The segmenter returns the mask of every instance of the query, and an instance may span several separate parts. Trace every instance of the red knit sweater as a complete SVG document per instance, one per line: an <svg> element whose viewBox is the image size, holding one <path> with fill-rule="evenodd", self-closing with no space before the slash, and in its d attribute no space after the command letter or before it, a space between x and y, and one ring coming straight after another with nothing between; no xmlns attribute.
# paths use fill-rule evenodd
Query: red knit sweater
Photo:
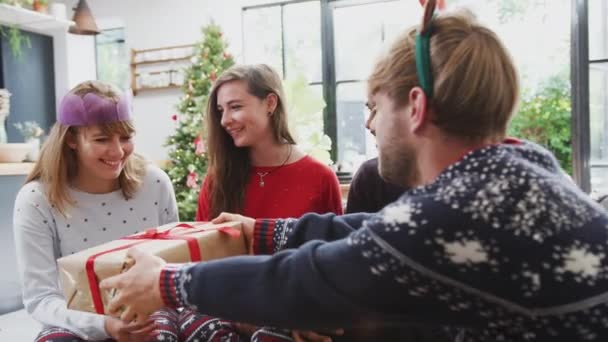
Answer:
<svg viewBox="0 0 608 342"><path fill-rule="evenodd" d="M297 161L279 168L273 167L252 167L250 178L246 188L243 215L255 218L270 218L299 217L307 212L324 213L332 212L339 215L343 213L340 190L338 180L334 172L328 167L308 156L306 156ZM207 221L211 219L209 211L210 206L208 188L209 177L206 177L200 192L196 217L197 221ZM263 177L264 187L260 186L260 178L257 173L270 172Z"/></svg>

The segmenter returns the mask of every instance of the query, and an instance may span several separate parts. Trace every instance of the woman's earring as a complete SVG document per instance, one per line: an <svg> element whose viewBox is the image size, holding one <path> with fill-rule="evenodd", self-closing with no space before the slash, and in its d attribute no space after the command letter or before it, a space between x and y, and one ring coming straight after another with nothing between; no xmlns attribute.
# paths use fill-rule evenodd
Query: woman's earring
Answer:
<svg viewBox="0 0 608 342"><path fill-rule="evenodd" d="M269 111L267 115L270 117L270 115L271 117L273 113Z"/></svg>

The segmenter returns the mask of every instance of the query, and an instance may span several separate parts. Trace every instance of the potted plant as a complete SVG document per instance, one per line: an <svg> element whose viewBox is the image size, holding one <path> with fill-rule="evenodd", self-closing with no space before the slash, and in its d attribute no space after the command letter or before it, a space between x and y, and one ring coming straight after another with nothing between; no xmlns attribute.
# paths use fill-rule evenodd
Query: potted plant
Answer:
<svg viewBox="0 0 608 342"><path fill-rule="evenodd" d="M32 6L33 10L38 12L47 14L48 12L48 0L34 0L32 4Z"/></svg>
<svg viewBox="0 0 608 342"><path fill-rule="evenodd" d="M6 89L0 89L0 143L7 143L7 136L6 125L7 118L10 112L10 99L11 93Z"/></svg>
<svg viewBox="0 0 608 342"><path fill-rule="evenodd" d="M40 148L40 139L44 133L44 130L39 126L37 122L33 121L28 121L21 123L15 123L14 126L20 132L24 138L25 142L31 145L31 152L27 155L27 160L31 161L35 161L37 159Z"/></svg>
<svg viewBox="0 0 608 342"><path fill-rule="evenodd" d="M14 57L20 58L22 53L22 46L25 45L29 47L31 46L31 44L28 36L24 34L15 24L9 27L1 26L0 24L0 35L5 37L8 40L11 51ZM31 0L0 0L0 4L4 4L17 7L23 7L23 5L28 5L32 4ZM48 3L48 0L44 1Z"/></svg>

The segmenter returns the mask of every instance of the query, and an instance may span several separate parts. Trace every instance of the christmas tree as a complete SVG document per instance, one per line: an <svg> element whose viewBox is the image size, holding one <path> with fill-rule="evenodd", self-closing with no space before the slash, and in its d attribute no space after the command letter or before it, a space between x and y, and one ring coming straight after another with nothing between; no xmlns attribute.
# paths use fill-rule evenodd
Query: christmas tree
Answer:
<svg viewBox="0 0 608 342"><path fill-rule="evenodd" d="M179 114L172 115L172 120L176 122L175 134L169 136L165 146L170 147L169 152L170 162L166 170L174 186L181 221L194 220L201 183L207 169L207 160L204 139L204 114L206 110L208 95L217 76L234 64L233 58L226 51L227 44L223 39L219 26L211 24L202 29L203 37L202 41L195 46L195 53L191 60L192 64L185 70L183 90L184 94L177 107Z"/></svg>

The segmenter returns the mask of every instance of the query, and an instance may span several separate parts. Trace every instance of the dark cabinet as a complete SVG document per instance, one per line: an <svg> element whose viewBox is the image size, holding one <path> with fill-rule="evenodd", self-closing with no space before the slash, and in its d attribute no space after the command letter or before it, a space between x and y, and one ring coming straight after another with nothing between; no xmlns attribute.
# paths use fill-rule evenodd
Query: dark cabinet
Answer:
<svg viewBox="0 0 608 342"><path fill-rule="evenodd" d="M0 57L1 61L0 82L0 88L6 88L12 93L10 114L7 120L8 142L22 142L23 138L13 126L15 122L35 121L48 133L49 129L55 121L56 113L53 37L22 31L24 35L28 37L30 44L22 47L22 53L20 57L15 57L11 51L8 40L4 35L0 39Z"/></svg>

